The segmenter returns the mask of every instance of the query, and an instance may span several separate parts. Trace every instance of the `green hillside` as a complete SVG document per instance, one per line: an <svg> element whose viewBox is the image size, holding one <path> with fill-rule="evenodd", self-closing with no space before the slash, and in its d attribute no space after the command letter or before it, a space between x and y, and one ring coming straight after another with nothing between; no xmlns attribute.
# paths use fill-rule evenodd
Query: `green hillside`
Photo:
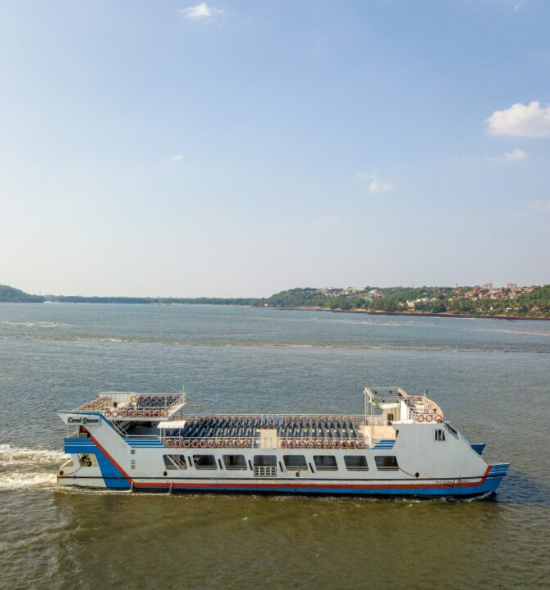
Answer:
<svg viewBox="0 0 550 590"><path fill-rule="evenodd" d="M24 302L29 303L34 302L39 303L44 301L44 297L29 294L22 291L6 285L0 285L0 302Z"/></svg>

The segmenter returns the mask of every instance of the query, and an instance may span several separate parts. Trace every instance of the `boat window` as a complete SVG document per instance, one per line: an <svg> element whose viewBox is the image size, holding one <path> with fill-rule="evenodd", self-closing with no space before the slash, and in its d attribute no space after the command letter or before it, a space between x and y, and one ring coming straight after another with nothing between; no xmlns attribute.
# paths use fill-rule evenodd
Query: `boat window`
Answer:
<svg viewBox="0 0 550 590"><path fill-rule="evenodd" d="M349 455L344 457L345 464L348 470L368 470L368 465L366 457L362 455Z"/></svg>
<svg viewBox="0 0 550 590"><path fill-rule="evenodd" d="M436 429L435 432L435 441L445 441L445 435L444 431L440 429Z"/></svg>
<svg viewBox="0 0 550 590"><path fill-rule="evenodd" d="M265 466L276 466L276 456L272 455L254 455L254 467Z"/></svg>
<svg viewBox="0 0 550 590"><path fill-rule="evenodd" d="M399 469L397 460L395 456L375 456L375 460L376 464L378 470L383 471L395 471Z"/></svg>
<svg viewBox="0 0 550 590"><path fill-rule="evenodd" d="M458 431L448 422L445 424L450 433L456 438L458 438Z"/></svg>
<svg viewBox="0 0 550 590"><path fill-rule="evenodd" d="M244 455L223 455L223 459L226 469L239 469L246 470L247 468L246 461Z"/></svg>
<svg viewBox="0 0 550 590"><path fill-rule="evenodd" d="M307 469L307 463L304 455L284 455L283 458L286 469Z"/></svg>
<svg viewBox="0 0 550 590"><path fill-rule="evenodd" d="M336 457L331 455L315 455L314 458L315 466L319 471L328 470L338 470L336 459Z"/></svg>
<svg viewBox="0 0 550 590"><path fill-rule="evenodd" d="M184 456L180 455L164 455L163 457L165 466L167 470L180 470L187 469L186 461Z"/></svg>
<svg viewBox="0 0 550 590"><path fill-rule="evenodd" d="M196 469L217 469L217 467L214 455L193 455L194 465Z"/></svg>

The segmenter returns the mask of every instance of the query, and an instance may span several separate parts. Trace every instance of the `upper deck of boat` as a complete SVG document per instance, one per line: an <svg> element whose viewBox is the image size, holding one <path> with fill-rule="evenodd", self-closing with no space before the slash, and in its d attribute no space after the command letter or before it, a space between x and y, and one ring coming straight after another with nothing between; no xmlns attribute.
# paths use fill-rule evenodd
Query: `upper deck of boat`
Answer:
<svg viewBox="0 0 550 590"><path fill-rule="evenodd" d="M184 413L186 394L148 394L129 392L107 392L99 394L98 398L71 411L78 413L98 413L104 415L125 436L156 435L169 446L181 446L222 447L226 446L300 448L363 448L374 440L388 440L397 438L396 424L443 422L444 416L438 405L424 395L410 396L400 388L368 388L364 390L365 398L364 413L351 415L285 414L236 414L192 415Z"/></svg>

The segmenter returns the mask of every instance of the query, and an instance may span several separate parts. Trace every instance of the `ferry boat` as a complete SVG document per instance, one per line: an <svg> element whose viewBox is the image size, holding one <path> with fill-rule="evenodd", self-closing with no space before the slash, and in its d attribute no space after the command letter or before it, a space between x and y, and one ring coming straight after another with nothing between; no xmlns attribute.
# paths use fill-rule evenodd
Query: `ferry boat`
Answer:
<svg viewBox="0 0 550 590"><path fill-rule="evenodd" d="M267 414L195 415L186 413L187 394L150 394L127 392L102 392L96 399L73 410L58 412L68 428L64 451L71 457L60 469L57 478L59 485L117 490L239 492L292 494L447 497L459 498L489 495L495 493L510 464L487 464L481 455L486 444L472 444L446 419L441 408L424 394L411 396L401 388L365 387L364 392L364 413L360 415Z"/></svg>

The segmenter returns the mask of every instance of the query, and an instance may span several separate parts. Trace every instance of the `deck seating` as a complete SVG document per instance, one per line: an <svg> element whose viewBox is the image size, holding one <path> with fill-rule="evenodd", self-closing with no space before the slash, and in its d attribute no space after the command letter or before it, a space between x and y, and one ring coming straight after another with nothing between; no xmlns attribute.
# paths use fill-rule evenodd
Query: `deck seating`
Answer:
<svg viewBox="0 0 550 590"><path fill-rule="evenodd" d="M252 441L254 447L259 439L259 429L276 429L278 437L282 439L311 440L350 441L362 439L359 429L358 420L356 416L328 417L296 416L205 416L189 416L187 422L183 428L166 430L164 436L170 438L221 441L229 439Z"/></svg>

